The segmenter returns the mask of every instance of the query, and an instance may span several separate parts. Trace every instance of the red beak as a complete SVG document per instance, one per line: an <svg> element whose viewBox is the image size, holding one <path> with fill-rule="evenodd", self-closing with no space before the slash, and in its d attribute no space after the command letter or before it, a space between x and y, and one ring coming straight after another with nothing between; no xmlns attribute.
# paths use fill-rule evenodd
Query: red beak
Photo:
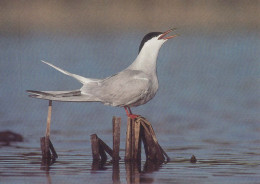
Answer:
<svg viewBox="0 0 260 184"><path fill-rule="evenodd" d="M158 39L158 40L162 39L167 40L175 37L179 35L176 34L171 36L165 37L163 36L165 36L169 33L175 30L175 28L173 28L163 33Z"/></svg>

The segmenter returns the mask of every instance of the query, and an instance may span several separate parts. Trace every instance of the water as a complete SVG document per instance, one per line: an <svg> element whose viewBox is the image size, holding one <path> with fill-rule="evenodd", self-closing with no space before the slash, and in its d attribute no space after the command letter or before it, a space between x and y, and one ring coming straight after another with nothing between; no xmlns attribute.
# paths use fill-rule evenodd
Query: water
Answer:
<svg viewBox="0 0 260 184"><path fill-rule="evenodd" d="M141 172L137 172L137 168L131 174L128 166L121 160L118 167L108 163L101 170L96 170L92 163L90 140L90 134L97 133L108 145L112 146L112 115L122 116L121 143L120 157L124 158L124 150L126 126L126 120L123 108L106 107L98 103L66 103L54 102L51 129L51 139L59 156L56 162L48 168L41 166L40 137L44 135L46 125L47 107L49 102L28 98L25 89L50 90L69 90L79 88L80 84L73 79L63 75L39 61L46 60L71 72L88 77L97 78L105 77L122 70L134 60L138 50L138 45L143 33L105 33L98 35L60 36L48 34L44 35L18 36L1 36L0 43L0 106L0 131L9 130L22 134L25 140L20 143L13 143L9 146L0 146L0 183L129 183L130 179L134 183L260 183L260 160L259 71L259 34L255 32L240 31L209 34L201 33L187 33L166 43L162 48L159 55L157 69L160 87L156 97L146 105L132 109L135 113L144 115L153 125L159 142L171 158L171 162L158 166L148 166L150 170L144 169L145 162L143 157ZM197 157L198 162L193 164L188 161L193 154Z"/></svg>

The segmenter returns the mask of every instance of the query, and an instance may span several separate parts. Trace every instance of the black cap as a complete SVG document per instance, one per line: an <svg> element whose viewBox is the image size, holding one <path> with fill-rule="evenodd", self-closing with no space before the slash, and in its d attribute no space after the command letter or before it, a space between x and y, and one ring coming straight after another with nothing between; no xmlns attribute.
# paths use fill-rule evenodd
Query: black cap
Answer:
<svg viewBox="0 0 260 184"><path fill-rule="evenodd" d="M147 34L146 34L142 40L140 45L139 48L139 52L140 52L145 43L146 42L154 37L156 37L161 34L164 34L161 32L151 32Z"/></svg>

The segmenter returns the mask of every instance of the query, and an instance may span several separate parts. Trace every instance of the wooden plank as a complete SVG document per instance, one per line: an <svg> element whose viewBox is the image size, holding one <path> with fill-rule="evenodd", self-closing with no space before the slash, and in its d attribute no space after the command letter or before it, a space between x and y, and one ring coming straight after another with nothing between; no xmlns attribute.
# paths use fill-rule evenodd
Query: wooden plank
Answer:
<svg viewBox="0 0 260 184"><path fill-rule="evenodd" d="M156 161L156 149L153 138L152 137L150 132L149 127L147 127L147 123L146 125L142 120L141 123L145 130L144 132L144 136L146 141L144 144L146 143L147 149L146 158L153 161ZM148 129L149 131L145 131Z"/></svg>
<svg viewBox="0 0 260 184"><path fill-rule="evenodd" d="M113 160L114 161L118 161L120 157L119 158L120 144L120 132L121 122L121 118L118 118L114 116L112 121L113 123L113 158L112 156Z"/></svg>
<svg viewBox="0 0 260 184"><path fill-rule="evenodd" d="M141 146L140 131L140 122L138 121L134 121L134 128L135 132L134 134L135 138L134 145L134 160L139 161L141 161Z"/></svg>
<svg viewBox="0 0 260 184"><path fill-rule="evenodd" d="M100 140L98 137L99 150L99 154L101 158L101 162L104 163L107 161L107 156L105 152L104 146L102 146L101 142L100 144Z"/></svg>
<svg viewBox="0 0 260 184"><path fill-rule="evenodd" d="M113 157L113 150L103 141L98 137L98 139L99 143L108 154L112 157ZM120 160L120 157L119 158Z"/></svg>
<svg viewBox="0 0 260 184"><path fill-rule="evenodd" d="M146 140L148 146L148 150L149 150L147 155L149 158L151 160L155 162L164 162L166 157L168 161L169 159L169 158L167 154L164 151L159 144L154 131L150 122L142 118L141 123L145 130L144 132L146 139L150 139L148 140L150 141Z"/></svg>
<svg viewBox="0 0 260 184"><path fill-rule="evenodd" d="M135 122L132 118L131 120L131 160L134 160L135 150L135 126L134 122Z"/></svg>
<svg viewBox="0 0 260 184"><path fill-rule="evenodd" d="M54 159L58 158L58 156L52 143L50 139L49 145L50 147L50 149Z"/></svg>
<svg viewBox="0 0 260 184"><path fill-rule="evenodd" d="M164 155L162 151L163 150L159 144L154 131L152 125L151 126L150 122L148 122L149 127L152 138L153 138L156 149L156 154L157 152L156 157L156 161L163 162L165 161Z"/></svg>
<svg viewBox="0 0 260 184"><path fill-rule="evenodd" d="M132 142L131 136L132 136L131 130L132 132L131 120L132 119L128 117L127 122L127 128L126 137L126 141L125 156L125 160L127 161L131 160L131 156L132 152L131 154L132 148L131 149L132 144L131 142Z"/></svg>

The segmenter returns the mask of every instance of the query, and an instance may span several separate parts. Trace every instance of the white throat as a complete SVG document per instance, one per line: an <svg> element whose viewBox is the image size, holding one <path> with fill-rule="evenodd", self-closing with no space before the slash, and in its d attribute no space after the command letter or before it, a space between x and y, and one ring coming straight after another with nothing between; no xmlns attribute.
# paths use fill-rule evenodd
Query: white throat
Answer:
<svg viewBox="0 0 260 184"><path fill-rule="evenodd" d="M128 68L129 69L137 70L141 70L147 74L156 73L156 63L158 54L161 47L166 41L167 40L158 40L158 37L155 37L145 43L143 47L135 60Z"/></svg>

